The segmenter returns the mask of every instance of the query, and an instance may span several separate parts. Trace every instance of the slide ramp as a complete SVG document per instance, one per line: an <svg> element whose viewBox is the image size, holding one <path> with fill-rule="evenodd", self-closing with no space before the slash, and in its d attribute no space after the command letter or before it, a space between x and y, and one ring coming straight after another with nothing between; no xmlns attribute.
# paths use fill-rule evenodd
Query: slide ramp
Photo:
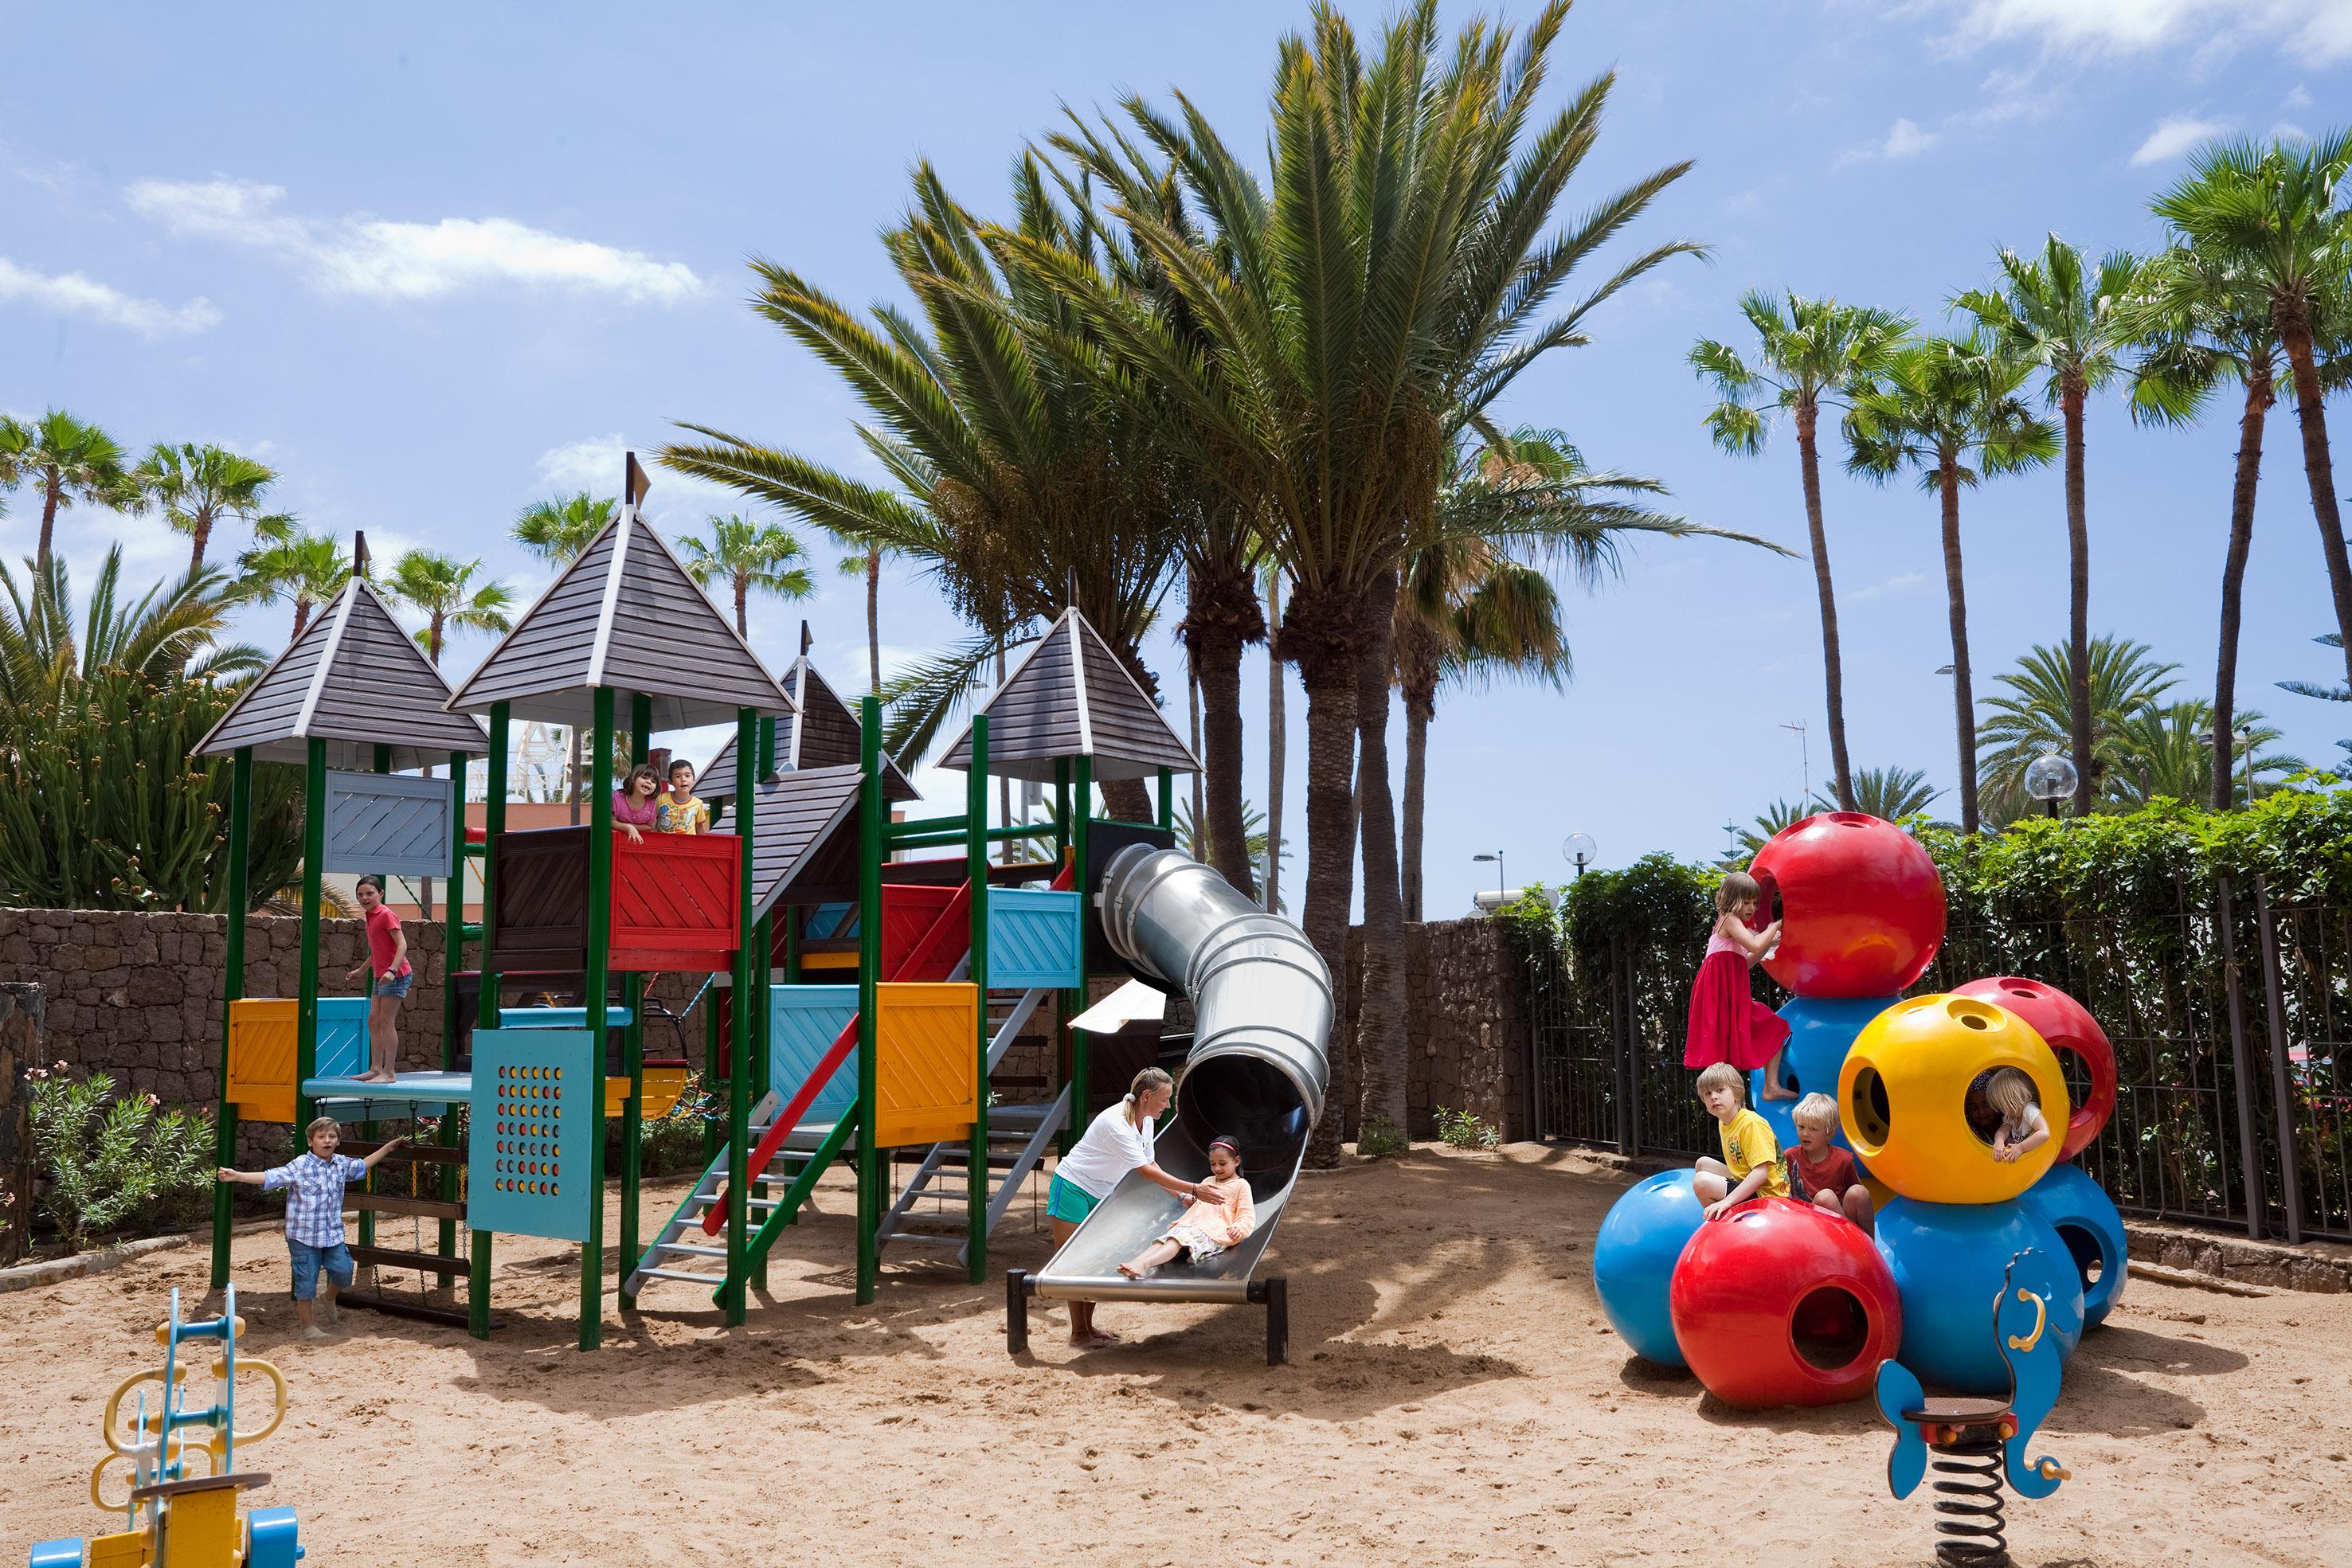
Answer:
<svg viewBox="0 0 2352 1568"><path fill-rule="evenodd" d="M1243 1244L1203 1262L1170 1264L1138 1281L1117 1270L1181 1215L1184 1203L1132 1172L1036 1273L1008 1276L1008 1342L1016 1352L1026 1345L1026 1298L1264 1303L1268 1309L1268 1360L1282 1361L1286 1342L1286 1289L1281 1279L1257 1281L1255 1273L1294 1191L1328 1084L1328 1039L1333 1014L1330 980L1323 962L1297 927L1252 904L1213 870L1175 852L1132 844L1111 860L1098 895L1101 923L1112 947L1147 978L1185 991L1196 1022L1172 1117L1157 1134L1156 1156L1163 1170L1190 1181L1208 1176L1207 1146L1218 1135L1239 1142L1258 1224Z"/></svg>

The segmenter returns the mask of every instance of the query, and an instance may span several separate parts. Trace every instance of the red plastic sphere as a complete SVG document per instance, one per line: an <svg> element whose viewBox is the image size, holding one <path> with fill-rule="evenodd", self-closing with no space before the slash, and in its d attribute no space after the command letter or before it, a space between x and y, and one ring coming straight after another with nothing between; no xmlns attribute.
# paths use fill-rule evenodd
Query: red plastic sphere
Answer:
<svg viewBox="0 0 2352 1568"><path fill-rule="evenodd" d="M1867 1396L1881 1362L1895 1354L1902 1331L1900 1299L1891 1270L1871 1240L1846 1218L1791 1199L1768 1197L1743 1205L1717 1221L1704 1224L1685 1248L1669 1289L1669 1309L1677 1345L1705 1387L1727 1405L1748 1409L1833 1404Z"/></svg>
<svg viewBox="0 0 2352 1568"><path fill-rule="evenodd" d="M1759 920L1772 919L1771 896L1777 892L1783 925L1779 948L1764 966L1776 981L1799 996L1821 998L1876 998L1900 993L1926 970L1945 936L1947 909L1944 887L1931 858L1910 836L1890 822L1863 813L1830 812L1803 819L1777 833L1757 854L1750 868L1768 898Z"/></svg>
<svg viewBox="0 0 2352 1568"><path fill-rule="evenodd" d="M2111 1043L2092 1014L2070 995L2043 982L2005 975L1974 980L1955 988L1955 993L1991 1003L2017 1016L2036 1031L2055 1051L2072 1051L2081 1058L2090 1077L2090 1088L2070 1118L2061 1143L2059 1159L2071 1159L2094 1140L2111 1117L2116 1101L2116 1063Z"/></svg>

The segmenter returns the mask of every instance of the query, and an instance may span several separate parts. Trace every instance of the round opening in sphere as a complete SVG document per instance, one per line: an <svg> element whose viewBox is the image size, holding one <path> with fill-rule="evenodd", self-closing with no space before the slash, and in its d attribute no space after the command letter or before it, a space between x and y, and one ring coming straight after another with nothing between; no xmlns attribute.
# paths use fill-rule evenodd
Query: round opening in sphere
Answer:
<svg viewBox="0 0 2352 1568"><path fill-rule="evenodd" d="M1822 1286L1801 1297L1792 1313L1790 1327L1792 1343L1800 1355L1811 1367L1832 1373L1852 1364L1861 1355L1868 1339L1868 1318L1859 1300L1841 1286Z"/></svg>
<svg viewBox="0 0 2352 1568"><path fill-rule="evenodd" d="M1891 1105L1885 1083L1874 1066L1864 1063L1854 1078L1849 1109L1855 1130L1859 1134L1865 1156L1878 1153L1887 1144L1891 1132Z"/></svg>
<svg viewBox="0 0 2352 1568"><path fill-rule="evenodd" d="M2104 1259L2098 1238L2089 1230L2077 1225L2062 1225L2056 1228L2071 1256L2084 1289L2087 1291L2098 1282L2104 1273Z"/></svg>

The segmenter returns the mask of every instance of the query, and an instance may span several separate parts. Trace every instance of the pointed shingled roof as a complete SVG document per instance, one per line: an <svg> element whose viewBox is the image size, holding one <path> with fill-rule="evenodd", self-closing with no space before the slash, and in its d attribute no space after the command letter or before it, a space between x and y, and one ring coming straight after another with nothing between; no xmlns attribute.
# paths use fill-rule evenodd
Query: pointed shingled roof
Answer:
<svg viewBox="0 0 2352 1568"><path fill-rule="evenodd" d="M776 762L782 771L860 765L862 731L858 718L803 653L786 672L783 684L799 711L777 721ZM698 790L705 799L731 800L736 789L735 739L732 736L698 777ZM886 800L895 802L919 799L919 793L897 765L884 758Z"/></svg>
<svg viewBox="0 0 2352 1568"><path fill-rule="evenodd" d="M776 780L754 786L752 852L755 919L768 914L804 873L827 861L826 851L845 827L855 821L863 774L856 763L782 773Z"/></svg>
<svg viewBox="0 0 2352 1568"><path fill-rule="evenodd" d="M377 745L390 746L395 770L444 764L453 751L479 756L488 751L488 737L478 719L446 710L451 694L442 676L397 622L377 589L366 580L353 577L247 689L199 744L195 755L222 755L249 746L258 760L306 763L309 739L324 739L330 768L373 769Z"/></svg>
<svg viewBox="0 0 2352 1568"><path fill-rule="evenodd" d="M624 503L617 515L523 615L450 700L452 709L481 713L505 700L513 716L579 727L593 722L593 690L604 687L653 698L652 727L666 730L734 720L740 706L771 715L791 713L791 700L730 623L695 584L670 548L632 504Z"/></svg>
<svg viewBox="0 0 2352 1568"><path fill-rule="evenodd" d="M1177 772L1199 771L1201 764L1089 622L1074 606L1065 612L976 713L991 718L988 774L1050 783L1056 760L1091 755L1096 780L1149 778L1164 767ZM969 726L940 763L945 768L968 769L971 758Z"/></svg>

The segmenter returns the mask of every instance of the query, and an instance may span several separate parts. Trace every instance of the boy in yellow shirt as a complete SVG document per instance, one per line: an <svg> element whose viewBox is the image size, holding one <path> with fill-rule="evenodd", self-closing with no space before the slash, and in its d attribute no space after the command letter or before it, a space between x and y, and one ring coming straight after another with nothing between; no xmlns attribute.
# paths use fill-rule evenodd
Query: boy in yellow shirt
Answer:
<svg viewBox="0 0 2352 1568"><path fill-rule="evenodd" d="M1718 1219L1735 1206L1760 1194L1785 1197L1789 1190L1777 1140L1767 1121L1746 1105L1746 1076L1727 1061L1708 1066L1697 1078L1696 1090L1706 1110L1717 1120L1723 1160L1702 1156L1696 1162L1694 1186L1707 1220Z"/></svg>

